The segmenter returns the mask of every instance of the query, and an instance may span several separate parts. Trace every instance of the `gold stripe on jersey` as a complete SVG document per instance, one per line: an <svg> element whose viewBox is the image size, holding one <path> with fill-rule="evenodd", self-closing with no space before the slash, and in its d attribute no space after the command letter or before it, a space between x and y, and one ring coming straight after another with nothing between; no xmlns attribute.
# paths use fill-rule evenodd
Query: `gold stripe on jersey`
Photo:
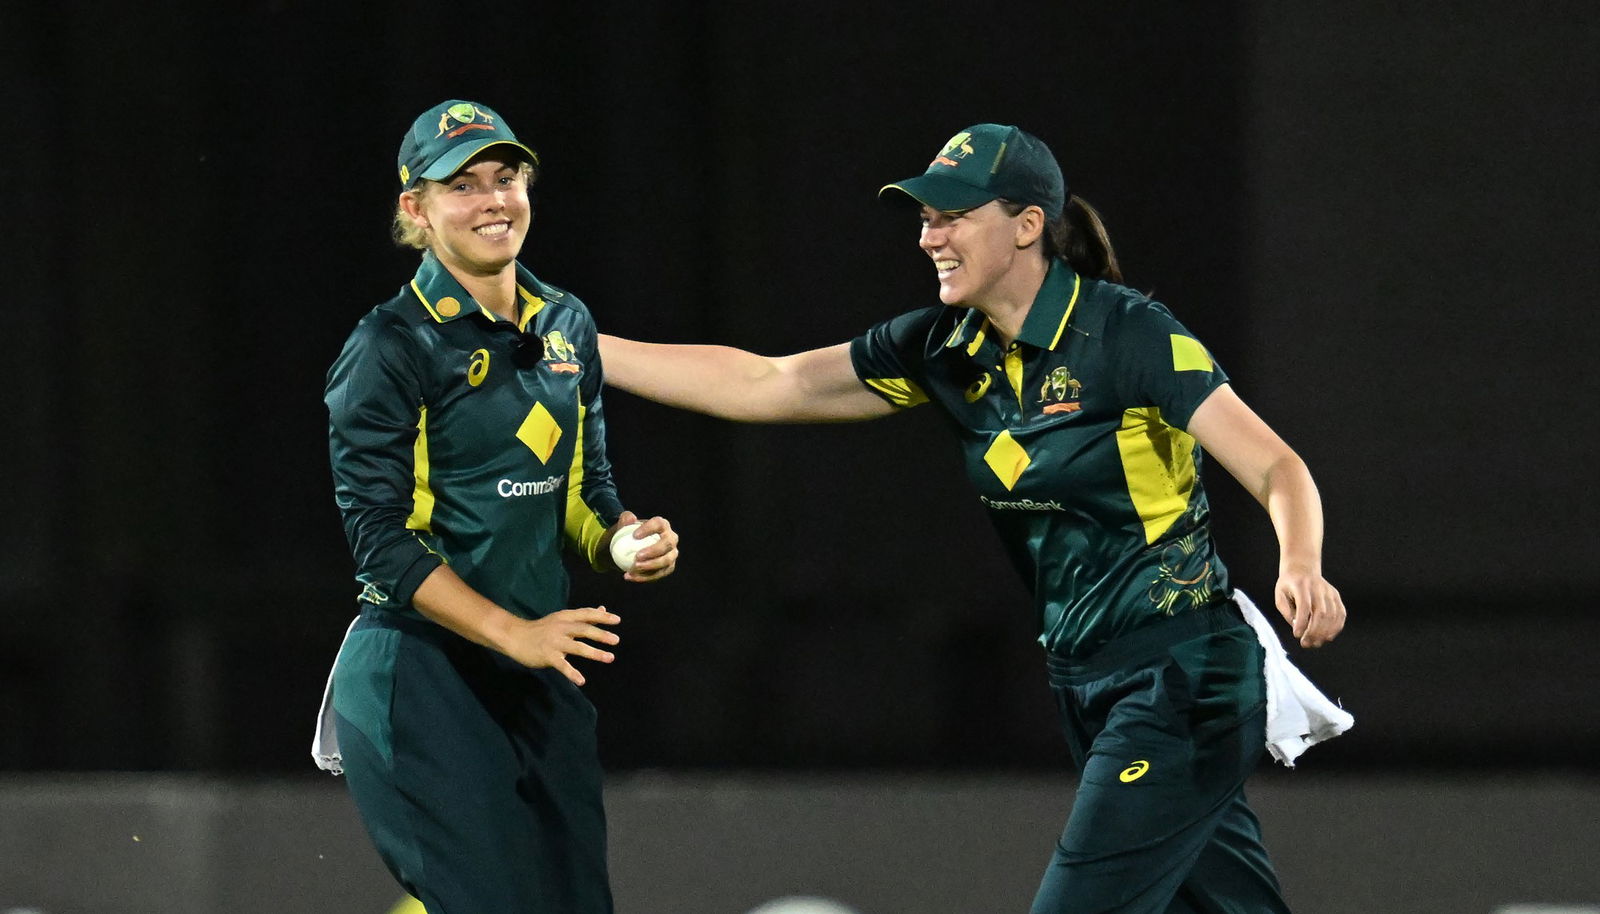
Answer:
<svg viewBox="0 0 1600 914"><path fill-rule="evenodd" d="M1153 543L1187 511L1196 483L1196 470L1193 457L1194 439L1186 433L1165 423L1157 406L1126 410L1116 436L1129 495L1144 528L1146 543Z"/></svg>
<svg viewBox="0 0 1600 914"><path fill-rule="evenodd" d="M564 514L564 530L569 540L583 555L593 568L600 571L610 570L610 565L602 559L600 546L607 528L596 512L583 501L582 494L584 480L585 452L584 432L587 409L580 400L578 404L578 421L572 461L569 471L566 508Z"/></svg>
<svg viewBox="0 0 1600 914"><path fill-rule="evenodd" d="M863 382L889 399L896 407L905 408L917 406L930 400L920 387L908 379L902 378L866 378Z"/></svg>
<svg viewBox="0 0 1600 914"><path fill-rule="evenodd" d="M1177 334L1170 334L1174 371L1200 371L1209 372L1213 370L1214 364L1209 354L1201 343L1194 338Z"/></svg>
<svg viewBox="0 0 1600 914"><path fill-rule="evenodd" d="M429 483L430 468L427 429L427 406L422 406L420 411L413 451L414 482L413 499L413 510L406 524L407 529L431 532L431 520L436 499Z"/></svg>

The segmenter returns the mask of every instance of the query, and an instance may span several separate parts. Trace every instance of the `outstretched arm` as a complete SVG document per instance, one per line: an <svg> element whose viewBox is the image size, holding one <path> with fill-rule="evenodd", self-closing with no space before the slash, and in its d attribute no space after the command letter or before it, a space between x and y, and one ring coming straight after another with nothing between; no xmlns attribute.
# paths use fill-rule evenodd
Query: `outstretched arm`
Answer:
<svg viewBox="0 0 1600 914"><path fill-rule="evenodd" d="M1303 647L1318 647L1335 638L1345 625L1346 611L1340 594L1322 575L1323 516L1319 494L1304 461L1238 397L1230 385L1223 384L1203 401L1188 423L1188 433L1267 509L1276 532L1280 550L1279 577L1275 587L1275 603Z"/></svg>
<svg viewBox="0 0 1600 914"><path fill-rule="evenodd" d="M654 344L601 334L599 343L607 383L656 402L735 421L785 423L854 421L882 417L894 412L894 407L867 388L855 375L848 343L780 357L768 357L725 346Z"/></svg>

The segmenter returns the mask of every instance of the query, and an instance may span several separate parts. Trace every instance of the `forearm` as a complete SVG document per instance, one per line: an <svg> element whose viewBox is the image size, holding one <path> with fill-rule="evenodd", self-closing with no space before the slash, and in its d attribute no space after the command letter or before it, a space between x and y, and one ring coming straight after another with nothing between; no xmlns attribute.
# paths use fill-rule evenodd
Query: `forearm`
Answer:
<svg viewBox="0 0 1600 914"><path fill-rule="evenodd" d="M1276 608L1291 623L1294 636L1304 647L1317 647L1338 636L1346 615L1341 597L1322 575L1323 516L1320 496L1305 462L1241 401L1228 385L1221 385L1196 409L1189 422L1189 433L1265 507L1273 524L1280 548L1279 578L1274 590Z"/></svg>
<svg viewBox="0 0 1600 914"><path fill-rule="evenodd" d="M1318 491L1303 461L1291 452L1271 462L1263 475L1264 483L1259 495L1272 520L1280 545L1279 577L1274 589L1275 604L1283 617L1291 623L1293 635L1302 647L1317 648L1337 637L1344 626L1347 613L1340 594L1323 576L1322 565L1323 515Z"/></svg>
<svg viewBox="0 0 1600 914"><path fill-rule="evenodd" d="M510 640L510 630L519 622L519 618L479 593L464 581L448 565L440 565L417 587L411 604L424 616L451 631L475 643L504 653Z"/></svg>
<svg viewBox="0 0 1600 914"><path fill-rule="evenodd" d="M1292 452L1288 452L1269 465L1260 482L1259 489L1252 491L1270 515L1278 540L1280 555L1280 573L1293 570L1321 575L1324 524L1320 495L1305 462Z"/></svg>
<svg viewBox="0 0 1600 914"><path fill-rule="evenodd" d="M762 387L775 387L779 375L772 359L726 346L654 344L601 335L601 349L607 384L666 405L737 421L760 421L776 410L762 408Z"/></svg>
<svg viewBox="0 0 1600 914"><path fill-rule="evenodd" d="M870 390L855 376L847 343L780 357L768 357L725 346L644 343L601 334L600 344L607 383L656 402L729 420L747 422L827 422L863 420L888 415L895 410Z"/></svg>

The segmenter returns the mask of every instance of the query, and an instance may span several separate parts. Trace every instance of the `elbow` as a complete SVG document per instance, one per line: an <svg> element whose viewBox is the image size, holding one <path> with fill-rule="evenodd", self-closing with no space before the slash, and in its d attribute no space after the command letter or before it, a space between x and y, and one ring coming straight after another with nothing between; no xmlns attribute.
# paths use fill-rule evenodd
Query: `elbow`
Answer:
<svg viewBox="0 0 1600 914"><path fill-rule="evenodd" d="M1275 494L1304 492L1315 495L1316 489L1307 465L1294 451L1286 449L1275 457L1260 476L1256 497L1265 505Z"/></svg>

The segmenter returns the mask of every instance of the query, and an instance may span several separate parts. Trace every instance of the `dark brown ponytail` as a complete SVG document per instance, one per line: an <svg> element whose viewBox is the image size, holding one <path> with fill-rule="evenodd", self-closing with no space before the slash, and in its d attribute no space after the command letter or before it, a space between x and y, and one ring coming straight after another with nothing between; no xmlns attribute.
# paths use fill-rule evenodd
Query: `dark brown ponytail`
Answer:
<svg viewBox="0 0 1600 914"><path fill-rule="evenodd" d="M1098 211L1084 200L1072 194L1068 200L1061 217L1047 224L1043 239L1045 257L1064 259L1080 275L1122 283L1123 279L1118 261ZM1025 204L1002 199L1001 204L1010 215L1016 216L1026 208Z"/></svg>
<svg viewBox="0 0 1600 914"><path fill-rule="evenodd" d="M1086 201L1073 194L1068 200L1061 219L1047 227L1052 255L1062 257L1078 274L1122 283L1123 279L1117 259L1107 232L1097 210Z"/></svg>

